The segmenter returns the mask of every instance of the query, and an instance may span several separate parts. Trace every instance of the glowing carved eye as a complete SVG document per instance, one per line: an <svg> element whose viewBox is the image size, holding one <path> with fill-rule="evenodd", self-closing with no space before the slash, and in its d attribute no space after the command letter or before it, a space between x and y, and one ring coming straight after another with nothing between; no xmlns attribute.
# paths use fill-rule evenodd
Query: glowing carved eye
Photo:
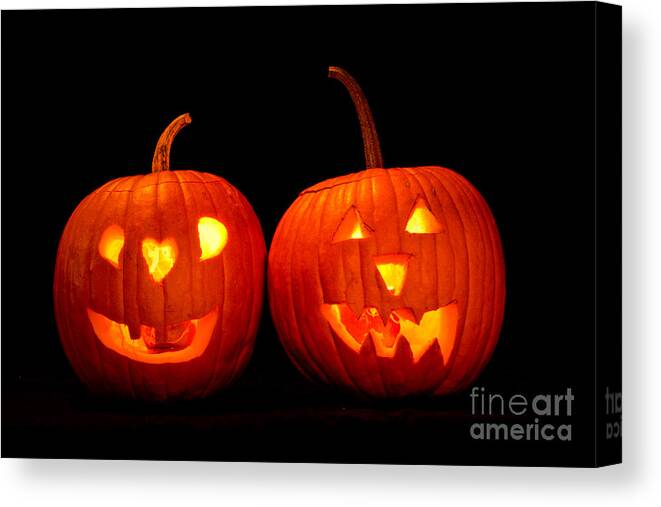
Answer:
<svg viewBox="0 0 661 507"><path fill-rule="evenodd" d="M355 206L352 206L345 214L340 224L333 237L332 243L335 243L347 240L362 239L372 236L372 230L363 220Z"/></svg>
<svg viewBox="0 0 661 507"><path fill-rule="evenodd" d="M142 250L143 256L147 264L149 272L154 280L158 282L162 281L172 268L176 260L177 254L176 244L173 239L167 239L160 243L149 237L142 242Z"/></svg>
<svg viewBox="0 0 661 507"><path fill-rule="evenodd" d="M124 233L122 228L116 225L110 225L102 234L98 247L100 255L109 262L116 268L119 268L119 257L124 245Z"/></svg>
<svg viewBox="0 0 661 507"><path fill-rule="evenodd" d="M419 196L416 200L408 219L405 230L409 233L414 234L426 234L439 233L443 231L443 227L430 210L426 202L422 196Z"/></svg>
<svg viewBox="0 0 661 507"><path fill-rule="evenodd" d="M201 253L200 260L206 260L214 257L220 254L226 245L228 238L227 228L219 221L210 217L201 217L198 222L198 231Z"/></svg>

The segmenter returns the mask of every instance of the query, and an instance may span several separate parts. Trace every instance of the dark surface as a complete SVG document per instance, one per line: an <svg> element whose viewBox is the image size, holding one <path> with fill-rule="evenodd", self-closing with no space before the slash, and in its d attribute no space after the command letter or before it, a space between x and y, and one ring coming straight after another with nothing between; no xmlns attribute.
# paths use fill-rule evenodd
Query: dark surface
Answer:
<svg viewBox="0 0 661 507"><path fill-rule="evenodd" d="M622 438L612 438L616 425L621 436L621 414L607 412L606 393L622 393L622 335L616 331L622 329L622 190L621 185L622 139L622 58L621 11L613 9L604 9L600 7L597 11L597 43L599 48L596 61L597 75L596 98L597 112L596 147L598 172L596 177L597 199L596 247L597 299L597 350L596 395L597 419L597 448L596 457L599 464L619 463L622 459ZM620 298L612 296L620 293Z"/></svg>
<svg viewBox="0 0 661 507"><path fill-rule="evenodd" d="M2 456L497 464L594 464L594 26L593 3L316 8L257 8L2 12L2 277ZM359 128L349 97L339 84L326 78L328 64L345 67L361 83L374 112L387 166L443 165L461 173L483 193L501 230L507 269L507 303L501 338L493 357L477 384L496 394L564 393L571 386L576 398L571 442L476 442L469 438L470 402L467 392L443 399L375 403L330 393L306 382L285 357L265 306L254 355L242 379L230 390L200 402L157 406L92 398L78 383L59 344L53 313L52 280L58 239L71 212L88 193L114 177L148 172L155 143L163 128L177 115L190 111L194 123L180 133L172 148L172 169L199 169L224 176L248 198L260 218L268 245L280 217L301 190L323 179L363 168ZM620 298L616 287L610 286L604 297ZM605 181L617 188L616 176L605 174ZM617 341L619 329L603 330Z"/></svg>

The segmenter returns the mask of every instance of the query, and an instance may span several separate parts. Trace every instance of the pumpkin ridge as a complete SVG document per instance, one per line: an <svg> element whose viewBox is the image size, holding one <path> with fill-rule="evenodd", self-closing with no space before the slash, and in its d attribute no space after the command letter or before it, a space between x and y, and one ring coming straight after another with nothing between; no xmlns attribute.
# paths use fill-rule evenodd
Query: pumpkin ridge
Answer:
<svg viewBox="0 0 661 507"><path fill-rule="evenodd" d="M294 236L291 243L291 247L288 251L288 264L287 276L286 291L289 296L292 308L298 307L298 301L293 289L295 276L294 271L294 260L297 250L293 248L293 245L298 243L299 234L305 229L301 226L303 218L308 218L312 214L309 208L313 207L313 201L309 199L300 203L301 207L305 204L305 211L301 210L294 216L290 226L294 230L293 234ZM302 331L302 327L297 314L294 310L292 320L295 330L296 346L307 355L316 373L323 379L328 380L322 369L317 363L315 355L309 347Z"/></svg>
<svg viewBox="0 0 661 507"><path fill-rule="evenodd" d="M96 243L98 240L96 234L91 234L89 238L89 243L84 251L87 258L85 263L87 266L86 274L87 282L87 305L92 299L92 287L91 289L92 279L91 275L92 271L94 255L96 255ZM103 195L100 194L98 198L100 202L96 203L97 205L96 213L93 221L92 230L98 230L99 223L104 214L102 213L109 201L110 193ZM93 347L98 367L106 377L108 373L105 365L101 358L102 357L100 349L103 346L96 340ZM117 179L113 189L121 183L121 179Z"/></svg>
<svg viewBox="0 0 661 507"><path fill-rule="evenodd" d="M429 178L430 174L446 195L454 211L454 214L461 225L462 234L457 234L457 239L461 238L461 246L466 260L465 265L465 274L456 272L460 263L457 262L457 254L454 243L448 235L450 248L452 249L455 260L454 266L455 272L454 278L455 282L454 293L455 298L458 298L457 289L457 277L466 285L464 307L459 314L464 316L458 320L456 332L455 343L448 357L444 359L444 365L446 369L446 374L444 375L439 387L444 383L451 374L456 359L459 355L465 331L471 294L470 287L470 257L468 245L465 235L465 223L455 197L447 187L444 180L436 172L421 172L413 173L414 178L418 181L422 188L426 188L421 182L423 178L429 186L435 187Z"/></svg>
<svg viewBox="0 0 661 507"><path fill-rule="evenodd" d="M364 357L370 361L370 369L375 371L376 375L366 375L367 378L376 377L374 383L378 389L379 385L384 397L387 392L385 381L380 372L378 362L375 356L375 346L372 335L370 333L361 345L359 357ZM371 224L376 229L375 204L374 200L375 186L375 178L369 178L356 183L359 188L367 186L367 181L369 181L369 191L365 191L369 197L371 205ZM358 244L361 251L359 262L361 277L361 286L363 290L363 305L365 305L369 299L365 291L366 285L363 281L362 275L363 271L363 258L362 251L368 247L364 244ZM367 270L372 272L374 277L378 276L374 271L373 261L367 264ZM383 296L382 291L379 291L379 307L383 308ZM371 351L366 354L363 352L367 350Z"/></svg>
<svg viewBox="0 0 661 507"><path fill-rule="evenodd" d="M487 289L484 285L485 279L492 278L495 285L495 264L493 259L495 252L490 240L485 239L486 232L490 227L481 209L475 207L475 194L479 193L467 180L456 173L449 171L446 175L448 182L457 193L462 196L471 212L475 217L475 226L481 238L481 243L485 248L480 249L485 252L484 259L488 263L483 267L484 271L478 293L481 308L479 333L476 338L474 350L479 351L479 361L469 366L463 373L455 372L451 377L451 381L447 389L451 391L459 390L478 375L484 365L483 360L491 339L493 318L484 320L484 304L487 298Z"/></svg>
<svg viewBox="0 0 661 507"><path fill-rule="evenodd" d="M231 360L226 380L229 384L233 383L243 366L240 362L242 349L241 344L234 342L234 348L225 349L232 353L220 354L225 355ZM227 294L228 291L228 285L231 281L230 271L223 257L223 269L224 289ZM221 197L211 190L205 181L205 187L207 191L212 197L212 201L217 214L219 208L217 199ZM252 280L253 276L252 269L252 258L246 264L246 269L244 274L246 278ZM248 223L244 220L245 217L239 217L240 225L244 232L249 231L250 227ZM222 187L225 193L225 199L229 199L229 188ZM251 299L251 303L250 307L254 309L254 299ZM248 328L247 328L240 334L248 334ZM220 342L219 352L222 350L223 342ZM249 324L249 319L243 325ZM228 315L228 321L232 317ZM224 312L228 309L224 307ZM255 294L250 297L254 298Z"/></svg>
<svg viewBox="0 0 661 507"><path fill-rule="evenodd" d="M144 383L139 373L134 367L133 362L125 361L129 374L130 382L128 383L133 394L144 397L147 391L144 388ZM126 310L126 279L127 269L122 269L122 299L124 310L123 321L127 323ZM125 206L126 206L122 224L125 229L126 222L129 215L129 209L131 208L132 196L130 193ZM134 189L142 178L141 176L134 176L131 185L131 189ZM138 394L139 390L138 385L139 381L143 383L142 394Z"/></svg>
<svg viewBox="0 0 661 507"><path fill-rule="evenodd" d="M131 363L127 361L120 361L123 370L124 369L129 380L126 384L128 385L128 389L132 397L138 397L135 385L135 376ZM121 302L122 308L122 320L124 320L126 308L125 301L125 290L124 269L120 278L121 282L121 293L118 298ZM132 196L128 195L121 211L118 208L118 214L121 215L121 226L124 230L130 200ZM140 180L140 177L128 177L130 178L134 178L131 184L134 185ZM109 191L109 195L113 194Z"/></svg>
<svg viewBox="0 0 661 507"><path fill-rule="evenodd" d="M402 171L405 176L413 182L418 188L420 193L430 206L435 199L438 207L444 209L436 192L427 190L436 188L426 175L425 171L411 169ZM455 273L452 278L453 282L453 286L450 291L452 295L452 301L449 303L444 302L439 293L442 289L438 277L438 235L434 236L434 271L436 278L436 301L435 308L455 302L459 306L456 293L456 280L457 276L455 258L456 260L455 247L448 234L448 246L452 254ZM439 336L432 344L436 343L439 347L439 352L442 359L441 371L436 375L428 371L427 378L419 379L420 385L429 385L432 393L444 382L450 371L447 358L440 351ZM460 345L461 332L459 326L459 320L458 318L452 347L448 355L449 356L457 350ZM424 358L426 364L431 356L429 348L418 361L422 362ZM444 218L444 227L448 230L447 218ZM442 186L443 190L450 197L445 187ZM455 206L455 211L458 216L458 211ZM450 199L454 208L454 202Z"/></svg>
<svg viewBox="0 0 661 507"><path fill-rule="evenodd" d="M495 305L498 298L498 286L504 286L504 279L498 283L497 276L498 271L497 262L501 255L499 248L493 236L492 224L489 215L490 213L486 210L479 194L472 192L472 198L478 211L483 216L483 226L491 254L489 258L491 270L490 282L490 286L484 290L491 303ZM485 367L492 355L495 349L496 342L500 332L499 320L502 324L502 316L499 317L498 312L492 312L490 320L488 324L488 333L485 338L485 342L480 361L476 366L475 375L479 374ZM465 384L470 379L466 379Z"/></svg>
<svg viewBox="0 0 661 507"><path fill-rule="evenodd" d="M396 253L403 252L402 241L399 228L400 212L400 208L398 200L398 193L392 178L390 171L386 171L387 178L383 179L384 184L379 206L375 202L376 186L376 178L371 179L372 189L370 196L373 212L376 213L377 211L386 200L391 201L395 211L394 215L395 219L394 227L396 231L396 248L388 247L384 253L383 249L380 254L377 250L377 255ZM389 313L393 306L392 301L392 296L386 292L379 290L380 299L380 308L384 310L384 313ZM377 245L379 249L379 238L385 234L376 234L375 239ZM377 279L377 287L379 282L379 276L375 271L374 275ZM373 257L371 269L373 269L374 261ZM376 216L373 218L376 227ZM411 267L409 263L407 270Z"/></svg>
<svg viewBox="0 0 661 507"><path fill-rule="evenodd" d="M344 300L350 303L354 301L359 301L361 306L364 306L367 299L367 296L363 280L365 279L363 258L365 246L363 241L345 243L340 247L341 251L342 267L345 279L348 279L351 285L347 284L343 286ZM362 182L356 182L348 186L336 190L343 206L350 202L352 207L361 199L361 192L363 191ZM355 254L357 268L355 271L351 269L352 263L350 258ZM373 224L373 217L361 216L364 224L366 219ZM352 282L358 278L358 283ZM315 196L309 198L320 198Z"/></svg>
<svg viewBox="0 0 661 507"><path fill-rule="evenodd" d="M440 179L436 177L438 172L435 167L430 167L420 172L422 178L424 174L424 180L428 183L430 187L434 188L434 181L440 184L453 205L455 213L459 214L449 194L443 185ZM438 208L443 211L444 207L439 197L437 192L431 192L431 196L420 182L420 178L416 174L410 173L407 175L416 181L424 193L426 198L430 204L435 201ZM449 240L449 231L448 233L448 246L452 256L452 264L454 265L457 258L457 254L454 243ZM452 279L452 286L450 291L456 299L457 273L454 271ZM439 236L436 234L434 244L435 252L438 256L438 248ZM443 225L447 232L449 227L447 217L443 216ZM441 298L438 294L438 303L441 304Z"/></svg>
<svg viewBox="0 0 661 507"><path fill-rule="evenodd" d="M501 241L497 231L496 221L485 200L479 192L475 194L475 198L481 207L485 216L486 225L491 237L494 256L494 301L502 303L497 304L498 312L493 315L493 333L489 345L490 351L483 360L483 367L485 367L495 349L501 329L504 316L504 311L506 295L506 286L504 254Z"/></svg>
<svg viewBox="0 0 661 507"><path fill-rule="evenodd" d="M184 215L186 219L186 224L190 224L190 217L189 208L192 208L189 200L181 182L180 171L170 171L176 180L171 182L177 184L178 189L183 205ZM189 254L188 271L188 278L191 282L191 287L193 286L195 274L194 271L194 256ZM187 251L192 253L194 251L192 238L190 232L190 227L186 227L185 236L187 241L186 248ZM192 313L195 309L193 290L188 291L188 299L190 302L190 307ZM192 367L191 362L189 362L182 366L185 376L189 375ZM217 321L215 325L219 325Z"/></svg>
<svg viewBox="0 0 661 507"><path fill-rule="evenodd" d="M136 282L135 289L135 306L137 310L137 322L142 323L147 319L143 312L143 307L140 300L140 274L142 263L145 259L140 255L135 255L135 268L136 266L135 277ZM148 373L137 368L136 368L139 380L139 385L141 385L143 393L147 393L146 396L147 398L154 390L150 381ZM150 177L149 173L148 175L143 175L136 178L135 188L139 187L139 183L145 179ZM135 193L132 193L129 200L135 205ZM157 202L156 198L152 199ZM157 392L156 396L160 396ZM141 205L145 207L147 207L143 204Z"/></svg>
<svg viewBox="0 0 661 507"><path fill-rule="evenodd" d="M72 238L77 238L80 234L73 234L84 226L77 218L91 207L94 202L95 194L90 194L75 208L65 227L65 231L58 249L58 254L56 262L56 276L54 287L54 296L56 312L56 321L63 324L68 330L67 336L71 336L73 333L72 315L69 309L72 304L70 300L69 280L74 269L73 263L71 258L64 258L59 254L67 250L72 242ZM65 352L70 349L76 357L74 368L75 372L80 372L81 376L88 377L86 362L83 360L84 354L81 350L79 344L76 340L67 340L65 348ZM68 293L64 303L61 303L56 295L63 285ZM64 264L62 271L65 274L60 275L61 271L57 268L60 261ZM63 317L62 307L67 311Z"/></svg>
<svg viewBox="0 0 661 507"><path fill-rule="evenodd" d="M491 330L491 322L485 319L485 306L484 301L486 298L487 288L485 285L492 274L492 266L489 265L492 255L485 255L484 256L483 276L480 279L479 295L481 303L480 305L478 339L476 347L479 352L480 361L478 361L464 372L456 381L457 388L463 385L467 379L473 378L480 371L476 368L481 365L481 359L486 351L490 336ZM480 244L485 246L483 250L492 252L490 241L487 240L485 232L484 216L480 209L476 208L471 189L460 181L455 178L449 172L448 179L465 201L467 206L474 218L471 222L475 223L475 228L479 234ZM488 243L489 248L486 247Z"/></svg>
<svg viewBox="0 0 661 507"><path fill-rule="evenodd" d="M397 196L398 195L390 172L386 170L386 174L392 191L394 201L395 209L395 215L398 221L396 225L398 234L399 232L400 223L399 225L400 210L398 201ZM402 246L402 242L401 235L397 234L398 248L398 252L403 252Z"/></svg>
<svg viewBox="0 0 661 507"><path fill-rule="evenodd" d="M334 352L338 366L339 366L338 371L339 372L341 377L343 371L345 376L351 382L355 384L355 380L350 376L346 366L343 362L334 341L331 336L331 340L325 340L332 346L330 347ZM321 288L322 298L323 300L324 296L323 281L320 272L320 253L317 245L311 249L315 252L316 261L312 263L315 267L315 278ZM324 200L322 195L322 201L316 203L316 207L320 208L319 213L319 220L317 224L316 236L320 235L327 204L330 200L326 195ZM308 218L314 215L311 213Z"/></svg>
<svg viewBox="0 0 661 507"><path fill-rule="evenodd" d="M482 218L483 226L491 254L489 258L491 265L491 272L492 288L491 293L494 304L498 299L498 287L504 284L504 280L498 285L497 275L499 270L496 264L498 259L502 259L502 247L500 247L498 239L493 234L495 222L491 213L486 206L486 203L479 193L472 191L470 196ZM493 353L500 330L499 320L502 324L502 317L494 312L490 320L480 361L476 365L473 374L481 372L488 362ZM471 184L459 175L450 175L456 180L458 184L469 185L465 188L472 189ZM468 379L473 375L467 375Z"/></svg>
<svg viewBox="0 0 661 507"><path fill-rule="evenodd" d="M356 387L356 381L351 375L341 356L329 325L323 327L327 333L323 339L328 341L334 353L337 365L336 367L340 377L344 372L344 377L352 384ZM324 281L321 275L321 254L318 245L315 249L316 253L316 262L314 262L316 275L321 288L322 300L325 301L327 291L324 284ZM317 235L320 235L323 223L323 219L326 214L326 206L330 199L325 198L320 205L321 209L319 214L320 218L318 228ZM344 263L344 250L340 255L342 262L340 263L343 277L346 278ZM358 243L353 247L359 248Z"/></svg>
<svg viewBox="0 0 661 507"><path fill-rule="evenodd" d="M366 193L369 197L371 212L371 222L376 231L375 202L374 203L375 184L375 180L370 177L369 182L370 189ZM369 255L371 262L367 262L366 270L369 272L368 279L370 280L374 280L378 287L378 273L375 272L373 262L373 256ZM363 297L364 304L373 297L365 293L366 285L361 277L361 286L363 289L364 299ZM380 290L378 291L379 299L378 303L380 308L384 308L384 297L383 292ZM360 259L361 265L361 275L362 273L362 259L363 261L362 254ZM376 247L376 252L378 255L378 241ZM366 249L368 247L363 245L362 249Z"/></svg>
<svg viewBox="0 0 661 507"><path fill-rule="evenodd" d="M306 376L313 379L318 377L328 381L322 372L317 372L317 369L303 345L298 343L299 339L297 324L293 322L295 317L292 309L293 301L293 296L289 290L291 279L288 266L291 262L292 249L290 248L291 244L282 240L282 236L288 236L292 231L295 220L295 212L303 205L303 201L299 198L293 204L291 209L286 212L277 227L269 251L269 274L273 270L272 266L277 263L282 266L280 273L282 284L286 287L283 291L285 298L275 298L272 292L273 284L269 284L269 304L275 325L287 327L286 332L278 335L281 345L296 367L305 372ZM286 313L285 317L279 318L281 313ZM281 305L281 301L286 298L287 301ZM296 356L304 356L302 361ZM282 247L277 247L282 241ZM286 345L289 340L290 346Z"/></svg>
<svg viewBox="0 0 661 507"><path fill-rule="evenodd" d="M234 354L233 366L230 368L229 383L233 383L245 367L254 347L253 342L237 343L237 348ZM253 225L251 222L252 217L245 214L240 214L239 219L242 223L241 227L248 236L248 241L252 246L249 250L248 254L249 258L246 264L247 271L246 278L252 282L256 275L254 267L255 262L254 255L254 249L258 248L252 235ZM261 307L262 301L256 302L258 295L263 300L263 293L259 291L254 291L251 296L248 314L248 318L244 323L244 329L241 335L252 336L251 323L255 322L261 313ZM247 201L243 202L241 194L236 193L235 198L245 206L252 208ZM224 186L226 194L231 192L231 187ZM205 186L210 193L211 191L206 181ZM229 280L229 278L224 269L224 277ZM243 360L244 355L247 355L247 360ZM258 219L256 224L260 225ZM259 229L261 233L261 227Z"/></svg>
<svg viewBox="0 0 661 507"><path fill-rule="evenodd" d="M219 285L223 286L223 295L218 306L218 320L216 329L221 331L218 335L215 345L215 352L213 355L211 374L207 378L206 386L202 390L202 397L206 397L213 390L213 386L217 381L220 363L219 359L222 355L222 348L226 340L222 332L224 330L226 323L225 313L226 309L225 300L227 297L227 284L228 280L227 271L226 256L221 256L220 260L222 268L222 281ZM197 178L208 197L216 217L219 217L218 209L216 205L215 196L209 189L199 174L193 172L192 175ZM207 276L203 276L203 294L208 294ZM200 212L196 199L197 213L194 215L199 219ZM203 307L207 307L209 302L205 298ZM227 380L226 376L223 380Z"/></svg>
<svg viewBox="0 0 661 507"><path fill-rule="evenodd" d="M158 230L158 235L159 241L163 241L163 229L162 224L165 219L159 199L163 200L163 190L159 183L161 179L161 170L159 169L156 176L157 185L155 189L155 196L154 200L155 208L155 214L157 218ZM167 303L168 297L167 292L165 289L165 279L163 279L159 285L159 288L162 293L162 328L164 333L168 326L167 313ZM167 398L168 390L168 383L166 378L164 385ZM164 168L169 171L169 166ZM168 200L166 194L165 201Z"/></svg>
<svg viewBox="0 0 661 507"><path fill-rule="evenodd" d="M441 306L441 299L439 296L439 282L437 273L438 269L438 253L436 248L437 236L435 233L433 247L433 255L426 254L422 246L422 237L416 236L417 249L421 254L416 261L418 278L420 280L427 278L428 274L424 269L426 260L429 258L434 258L435 269L430 270L434 277L435 297L435 304L433 308ZM405 223L413 209L418 198L420 195L430 205L426 189L415 176L413 171L410 172L403 170L400 173L402 178L407 182L406 186L409 196L413 197L413 203L403 216L403 222L398 224L398 231L405 230ZM422 311L429 309L425 304ZM411 309L415 313L421 310ZM408 268L411 269L411 264Z"/></svg>

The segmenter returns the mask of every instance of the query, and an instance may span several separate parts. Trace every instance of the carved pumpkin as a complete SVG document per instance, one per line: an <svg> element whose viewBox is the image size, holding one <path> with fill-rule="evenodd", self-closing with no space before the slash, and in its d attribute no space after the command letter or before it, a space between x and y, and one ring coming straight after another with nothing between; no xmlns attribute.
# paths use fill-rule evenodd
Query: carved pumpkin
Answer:
<svg viewBox="0 0 661 507"><path fill-rule="evenodd" d="M483 197L465 178L447 168L429 167L383 169L378 139L369 107L359 85L343 70L331 66L329 76L342 82L349 91L359 116L368 170L327 180L303 191L284 215L277 228L269 254L269 297L273 318L283 344L294 364L309 378L377 397L448 393L467 387L486 365L498 339L503 315L505 294L504 260L497 226Z"/></svg>
<svg viewBox="0 0 661 507"><path fill-rule="evenodd" d="M191 121L186 113L176 119L164 132L158 142L150 174L118 178L104 185L84 199L70 217L60 241L56 265L54 287L55 311L62 344L75 372L93 391L151 400L202 397L229 383L239 375L251 354L262 305L265 246L260 224L250 205L241 193L224 179L208 173L169 170L170 145L178 131Z"/></svg>

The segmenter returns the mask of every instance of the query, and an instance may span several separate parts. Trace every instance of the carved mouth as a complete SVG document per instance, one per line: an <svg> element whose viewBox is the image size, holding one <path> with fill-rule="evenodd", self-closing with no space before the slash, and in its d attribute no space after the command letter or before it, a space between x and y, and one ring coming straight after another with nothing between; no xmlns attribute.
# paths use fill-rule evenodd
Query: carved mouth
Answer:
<svg viewBox="0 0 661 507"><path fill-rule="evenodd" d="M347 303L321 305L321 312L339 338L355 352L360 352L361 347L369 335L372 336L377 356L392 358L395 354L399 340L406 340L410 346L414 362L418 362L436 340L446 361L455 344L458 315L457 301L453 301L447 305L423 313L418 322L409 308L396 309L391 312L385 324L376 307L366 307L357 318Z"/></svg>
<svg viewBox="0 0 661 507"><path fill-rule="evenodd" d="M167 327L161 334L152 326L140 325L140 337L132 339L127 325L112 320L99 313L87 308L88 317L97 337L105 346L122 355L136 361L154 364L175 363L188 361L202 355L209 344L218 316L218 309L215 308L201 318L184 321Z"/></svg>

